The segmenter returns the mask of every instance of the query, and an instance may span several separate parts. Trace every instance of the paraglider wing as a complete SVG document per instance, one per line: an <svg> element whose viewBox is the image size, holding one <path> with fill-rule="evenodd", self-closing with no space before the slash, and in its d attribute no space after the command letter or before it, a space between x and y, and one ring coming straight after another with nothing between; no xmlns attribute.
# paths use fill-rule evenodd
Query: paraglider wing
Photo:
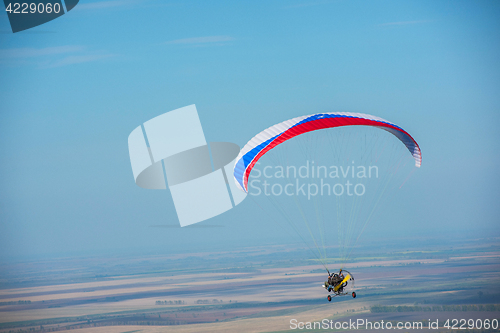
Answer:
<svg viewBox="0 0 500 333"><path fill-rule="evenodd" d="M421 162L421 151L416 141L405 131L400 127L381 118L366 114L339 112L337 113L322 113L294 118L272 126L258 134L248 142L240 152L236 160L234 168L234 178L237 186L245 192L248 192L248 179L252 169L257 162L264 154L278 145L296 136L309 132L322 129L346 126L370 126L380 128L389 132L398 138L407 148L415 159L415 165L420 168Z"/></svg>

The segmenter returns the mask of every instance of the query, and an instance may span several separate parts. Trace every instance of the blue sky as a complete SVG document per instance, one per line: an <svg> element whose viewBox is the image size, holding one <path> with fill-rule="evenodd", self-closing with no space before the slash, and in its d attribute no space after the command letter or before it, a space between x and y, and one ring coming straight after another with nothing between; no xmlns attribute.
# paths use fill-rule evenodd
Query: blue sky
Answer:
<svg viewBox="0 0 500 333"><path fill-rule="evenodd" d="M150 225L178 223L169 192L143 190L134 184L127 148L127 136L138 125L162 113L196 103L207 141L228 141L243 145L256 133L273 124L299 115L330 111L362 112L377 115L402 126L418 140L423 152L422 168L413 176L404 224L389 221L378 227L399 237L416 233L432 235L454 232L464 236L499 236L498 125L500 121L500 3L496 1L223 1L137 1L80 2L70 13L38 27L12 35L6 13L0 13L0 251L2 259L55 255L76 255L116 253L164 253L189 250L192 242L210 251L221 244L271 244L282 240L274 227L265 236L256 232L251 203L247 200L239 207L206 223L225 227L206 229L154 228Z"/></svg>

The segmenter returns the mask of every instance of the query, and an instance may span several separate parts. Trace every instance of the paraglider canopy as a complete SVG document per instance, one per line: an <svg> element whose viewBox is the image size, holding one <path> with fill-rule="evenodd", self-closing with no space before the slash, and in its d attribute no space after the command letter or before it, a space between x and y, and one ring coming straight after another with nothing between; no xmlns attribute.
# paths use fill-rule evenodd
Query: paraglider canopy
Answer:
<svg viewBox="0 0 500 333"><path fill-rule="evenodd" d="M240 152L236 160L234 168L234 179L238 187L245 192L248 192L248 178L254 166L260 158L270 150L282 143L292 138L305 133L321 129L348 126L370 126L379 128L388 131L399 139L407 148L414 157L416 166L420 168L421 162L421 151L416 141L404 130L400 127L388 121L381 118L366 114L341 112L333 113L321 113L294 118L272 126L258 134L248 142Z"/></svg>

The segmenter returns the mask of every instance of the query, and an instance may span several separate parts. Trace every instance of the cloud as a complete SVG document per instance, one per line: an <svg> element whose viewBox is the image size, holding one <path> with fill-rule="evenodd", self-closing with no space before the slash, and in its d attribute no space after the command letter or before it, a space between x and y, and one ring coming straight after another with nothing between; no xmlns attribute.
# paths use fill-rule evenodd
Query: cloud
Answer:
<svg viewBox="0 0 500 333"><path fill-rule="evenodd" d="M287 9L296 8L300 8L314 6L320 5L329 4L333 2L332 0L324 0L322 1L315 1L300 3L283 7L283 8Z"/></svg>
<svg viewBox="0 0 500 333"><path fill-rule="evenodd" d="M89 51L86 47L78 45L68 45L66 46L61 46L41 48L22 48L0 49L0 64L11 66L35 65L41 68L50 68L82 63L97 61L116 56L105 51Z"/></svg>
<svg viewBox="0 0 500 333"><path fill-rule="evenodd" d="M416 20L414 21L408 21L392 22L380 24L377 25L380 26L388 26L405 25L409 25L427 23L432 21L426 20Z"/></svg>
<svg viewBox="0 0 500 333"><path fill-rule="evenodd" d="M51 63L47 66L46 67L54 68L55 67L60 67L73 64L77 64L82 63L96 61L116 56L112 54L101 54L99 55L83 55L69 56L62 59L57 60Z"/></svg>
<svg viewBox="0 0 500 333"><path fill-rule="evenodd" d="M185 228L215 228L226 227L223 225L206 225L195 224L184 227ZM151 225L148 227L157 228L182 228L181 226L177 224L178 225Z"/></svg>
<svg viewBox="0 0 500 333"><path fill-rule="evenodd" d="M83 10L100 10L110 8L118 7L135 3L137 1L117 0L113 0L109 1L102 1L87 3L81 3L74 9Z"/></svg>
<svg viewBox="0 0 500 333"><path fill-rule="evenodd" d="M180 39L169 41L165 43L168 44L203 44L218 43L222 43L231 41L236 40L232 37L228 36L206 36L204 37L199 37Z"/></svg>
<svg viewBox="0 0 500 333"><path fill-rule="evenodd" d="M0 49L0 59L15 59L24 58L22 59L39 57L51 55L56 55L70 53L79 52L84 50L84 46L57 46L59 47L34 48L22 48L4 49Z"/></svg>

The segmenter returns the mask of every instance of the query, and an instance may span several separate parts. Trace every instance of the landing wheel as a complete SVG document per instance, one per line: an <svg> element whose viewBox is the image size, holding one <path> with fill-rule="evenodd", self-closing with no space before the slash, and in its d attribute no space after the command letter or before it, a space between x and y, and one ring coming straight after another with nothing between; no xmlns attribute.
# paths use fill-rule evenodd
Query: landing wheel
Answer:
<svg viewBox="0 0 500 333"><path fill-rule="evenodd" d="M355 298L356 298L356 293L354 292L352 292L352 297Z"/></svg>
<svg viewBox="0 0 500 333"><path fill-rule="evenodd" d="M328 295L327 298L330 303L332 299L330 295Z"/></svg>

